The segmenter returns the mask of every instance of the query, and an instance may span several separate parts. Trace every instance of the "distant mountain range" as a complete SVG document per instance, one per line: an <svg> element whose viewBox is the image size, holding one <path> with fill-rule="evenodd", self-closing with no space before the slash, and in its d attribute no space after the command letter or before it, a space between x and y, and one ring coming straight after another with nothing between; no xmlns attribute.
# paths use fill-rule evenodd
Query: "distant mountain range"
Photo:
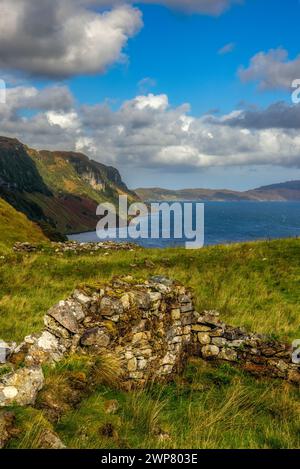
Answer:
<svg viewBox="0 0 300 469"><path fill-rule="evenodd" d="M275 184L261 187L243 192L224 189L212 190L214 189L191 189L171 190L159 188L139 188L135 190L136 194L144 201L165 200L165 201L182 200L217 201L300 201L300 181L289 181L283 183Z"/></svg>
<svg viewBox="0 0 300 469"><path fill-rule="evenodd" d="M137 200L136 194L128 189L121 177L117 169L97 162L80 153L57 151L38 151L30 148L15 139L0 137L0 197L5 200L17 210L22 212L31 220L39 223L46 234L54 239L60 238L60 234L80 232L94 230L99 219L96 215L96 208L99 203L107 201L117 203L119 194L127 194L130 200Z"/></svg>

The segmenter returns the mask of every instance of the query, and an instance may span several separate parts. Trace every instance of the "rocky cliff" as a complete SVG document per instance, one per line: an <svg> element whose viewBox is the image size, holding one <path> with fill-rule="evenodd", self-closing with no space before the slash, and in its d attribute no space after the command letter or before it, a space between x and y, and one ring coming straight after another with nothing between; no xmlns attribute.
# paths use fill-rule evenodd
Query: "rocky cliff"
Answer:
<svg viewBox="0 0 300 469"><path fill-rule="evenodd" d="M130 200L136 199L136 194L128 189L121 177L117 169L102 164L91 160L83 154L74 152L62 152L38 151L29 148L17 140L4 137L0 137L0 196L17 209L26 214L28 218L39 223L50 237L55 232L66 234L94 230L98 219L96 215L96 208L99 203L108 201L116 204L119 194L127 194Z"/></svg>

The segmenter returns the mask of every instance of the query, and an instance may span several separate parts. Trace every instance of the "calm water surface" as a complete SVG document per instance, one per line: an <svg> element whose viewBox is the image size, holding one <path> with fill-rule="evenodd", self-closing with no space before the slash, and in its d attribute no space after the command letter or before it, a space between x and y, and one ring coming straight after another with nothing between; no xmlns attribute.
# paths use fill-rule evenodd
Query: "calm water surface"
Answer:
<svg viewBox="0 0 300 469"><path fill-rule="evenodd" d="M205 204L205 245L212 245L264 239L270 239L300 236L300 202L209 202ZM136 241L140 244L146 247L166 247L184 244L186 240L184 239L143 239ZM69 239L76 240L82 242L95 242L100 241L95 232L90 232L69 236Z"/></svg>

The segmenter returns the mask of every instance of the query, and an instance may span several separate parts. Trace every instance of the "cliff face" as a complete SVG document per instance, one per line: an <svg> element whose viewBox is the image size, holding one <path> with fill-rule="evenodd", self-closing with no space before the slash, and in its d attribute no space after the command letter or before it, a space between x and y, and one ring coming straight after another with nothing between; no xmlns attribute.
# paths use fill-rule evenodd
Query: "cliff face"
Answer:
<svg viewBox="0 0 300 469"><path fill-rule="evenodd" d="M4 137L0 137L0 187L9 190L7 191L30 192L39 192L47 195L51 194L37 170L36 165L29 156L24 146L17 139L9 139Z"/></svg>
<svg viewBox="0 0 300 469"><path fill-rule="evenodd" d="M137 197L135 193L128 190L117 169L93 161L81 153L40 151L30 149L17 140L4 137L0 137L0 196L20 211L24 213L32 220L39 222L46 232L56 231L64 234L91 230L95 229L98 218L96 214L96 208L99 203L107 201L117 204L118 194L126 194L131 201Z"/></svg>

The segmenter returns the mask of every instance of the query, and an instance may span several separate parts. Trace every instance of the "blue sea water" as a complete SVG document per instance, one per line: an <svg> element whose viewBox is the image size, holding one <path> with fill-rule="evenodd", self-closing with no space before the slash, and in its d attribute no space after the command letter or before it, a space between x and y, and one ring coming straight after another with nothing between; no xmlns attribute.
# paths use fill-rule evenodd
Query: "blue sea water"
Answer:
<svg viewBox="0 0 300 469"><path fill-rule="evenodd" d="M300 202L207 202L205 205L205 245L225 244L246 241L294 237L300 236ZM161 248L185 244L186 238L174 239L172 236L171 239L142 239L135 241L145 247L157 247ZM99 241L96 232L89 232L69 236L69 239L76 240L82 242L95 242ZM128 237L127 240L131 241Z"/></svg>

